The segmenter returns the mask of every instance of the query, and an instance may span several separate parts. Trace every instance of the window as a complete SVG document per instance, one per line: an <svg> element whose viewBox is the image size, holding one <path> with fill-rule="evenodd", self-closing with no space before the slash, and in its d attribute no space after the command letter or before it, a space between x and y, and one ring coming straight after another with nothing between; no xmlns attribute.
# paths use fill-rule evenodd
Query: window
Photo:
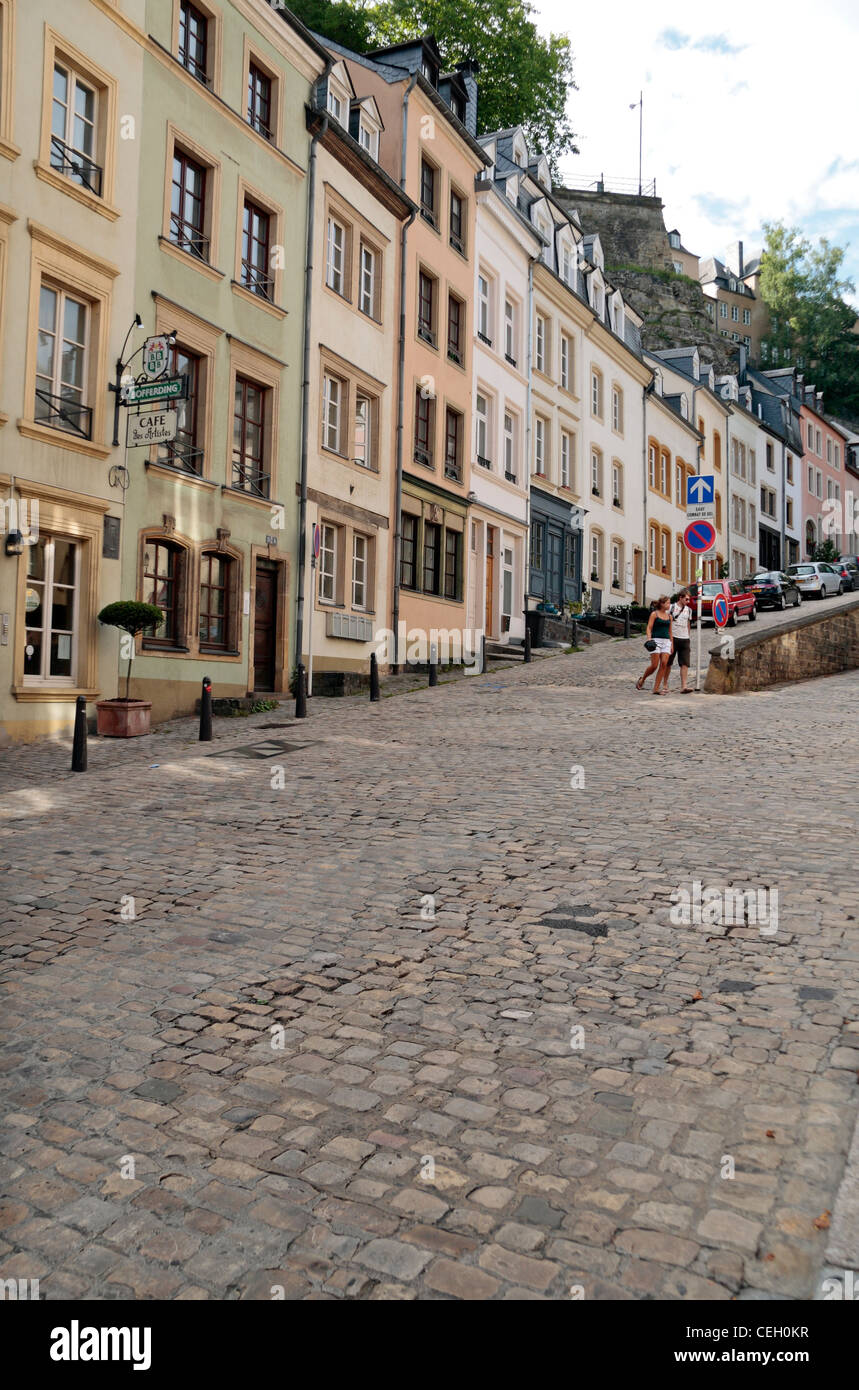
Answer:
<svg viewBox="0 0 859 1390"><path fill-rule="evenodd" d="M591 377L591 409L592 413L595 417L602 418L602 378L600 372L592 368Z"/></svg>
<svg viewBox="0 0 859 1390"><path fill-rule="evenodd" d="M207 169L178 147L174 150L170 214L170 240L183 250L204 261L209 261L211 243L205 234Z"/></svg>
<svg viewBox="0 0 859 1390"><path fill-rule="evenodd" d="M530 561L532 569L541 570L543 567L543 537L544 527L543 522L533 521L531 525L531 554Z"/></svg>
<svg viewBox="0 0 859 1390"><path fill-rule="evenodd" d="M40 290L36 366L34 420L54 428L87 439L92 438L92 409L86 405L84 397L88 379L88 307L86 303L63 290L43 283Z"/></svg>
<svg viewBox="0 0 859 1390"><path fill-rule="evenodd" d="M437 228L437 188L438 182L436 168L427 160L422 158L420 173L420 207L421 215L432 227Z"/></svg>
<svg viewBox="0 0 859 1390"><path fill-rule="evenodd" d="M462 538L461 533L447 529L445 536L444 597L451 599L458 600L461 592L461 550Z"/></svg>
<svg viewBox="0 0 859 1390"><path fill-rule="evenodd" d="M516 458L516 417L505 411L504 416L504 467L506 480L515 483L517 479Z"/></svg>
<svg viewBox="0 0 859 1390"><path fill-rule="evenodd" d="M342 444L342 415L344 399L344 384L339 378L326 373L323 378L323 448L339 454L343 453Z"/></svg>
<svg viewBox="0 0 859 1390"><path fill-rule="evenodd" d="M354 533L353 538L352 569L352 608L363 609L367 607L368 542L367 537Z"/></svg>
<svg viewBox="0 0 859 1390"><path fill-rule="evenodd" d="M648 484L651 489L656 490L657 446L651 442L648 446Z"/></svg>
<svg viewBox="0 0 859 1390"><path fill-rule="evenodd" d="M793 500L787 497L786 502L786 525L792 528L794 523L793 520Z"/></svg>
<svg viewBox="0 0 859 1390"><path fill-rule="evenodd" d="M719 301L719 314L720 318L728 318L728 305L723 301Z"/></svg>
<svg viewBox="0 0 859 1390"><path fill-rule="evenodd" d="M274 139L273 121L272 80L258 65L251 60L248 69L247 108L247 120L251 127L269 141Z"/></svg>
<svg viewBox="0 0 859 1390"><path fill-rule="evenodd" d="M623 574L623 545L619 542L612 542L611 549L611 584L613 588L618 589L622 588L621 578Z"/></svg>
<svg viewBox="0 0 859 1390"><path fill-rule="evenodd" d="M452 189L450 195L449 224L449 238L451 246L462 254L465 255L465 202L461 195Z"/></svg>
<svg viewBox="0 0 859 1390"><path fill-rule="evenodd" d="M97 129L97 93L93 85L84 81L67 64L58 62L54 65L51 116L50 165L53 169L97 196L102 197L102 168L95 162Z"/></svg>
<svg viewBox="0 0 859 1390"><path fill-rule="evenodd" d="M751 313L749 309L745 308L743 310L743 323L745 326L749 326L751 322Z"/></svg>
<svg viewBox="0 0 859 1390"><path fill-rule="evenodd" d="M651 523L649 527L648 546L648 563L650 570L656 571L657 563L657 556L659 529L655 523Z"/></svg>
<svg viewBox="0 0 859 1390"><path fill-rule="evenodd" d="M477 391L475 401L476 457L477 464L485 468L491 468L489 441L489 407L486 397Z"/></svg>
<svg viewBox="0 0 859 1390"><path fill-rule="evenodd" d="M328 92L327 107L328 111L338 123L342 124L343 102L341 96L329 85Z"/></svg>
<svg viewBox="0 0 859 1390"><path fill-rule="evenodd" d="M542 315L536 314L535 341L535 368L542 373L546 372L547 349L547 321Z"/></svg>
<svg viewBox="0 0 859 1390"><path fill-rule="evenodd" d="M810 422L807 425L807 446L809 450L813 450L814 440L814 434L813 427Z"/></svg>
<svg viewBox="0 0 859 1390"><path fill-rule="evenodd" d="M362 115L359 121L358 136L360 145L374 160L378 160L379 140L379 131L367 123Z"/></svg>
<svg viewBox="0 0 859 1390"><path fill-rule="evenodd" d="M786 457L786 482L792 485L794 481L793 456L789 454Z"/></svg>
<svg viewBox="0 0 859 1390"><path fill-rule="evenodd" d="M564 579L574 581L576 578L576 535L569 530L565 530L564 535Z"/></svg>
<svg viewBox="0 0 859 1390"><path fill-rule="evenodd" d="M274 298L274 279L269 273L270 215L246 197L244 202L242 240L241 283L253 293L270 301Z"/></svg>
<svg viewBox="0 0 859 1390"><path fill-rule="evenodd" d="M591 490L592 494L599 497L602 493L602 455L598 449L594 448L591 451Z"/></svg>
<svg viewBox="0 0 859 1390"><path fill-rule="evenodd" d="M319 573L319 602L336 603L337 569L337 528L329 524L322 524L320 538Z"/></svg>
<svg viewBox="0 0 859 1390"><path fill-rule="evenodd" d="M612 390L612 428L618 433L623 434L623 394L620 388L614 387Z"/></svg>
<svg viewBox="0 0 859 1390"><path fill-rule="evenodd" d="M178 57L181 64L198 80L205 85L209 85L209 52L208 17L188 0L181 0L179 16L179 34Z"/></svg>
<svg viewBox="0 0 859 1390"><path fill-rule="evenodd" d="M772 442L766 442L766 466L769 471L775 471L774 458L774 450Z"/></svg>
<svg viewBox="0 0 859 1390"><path fill-rule="evenodd" d="M407 514L403 514L401 520L402 535L401 548L400 580L402 586L413 590L417 588L418 521L417 517Z"/></svg>
<svg viewBox="0 0 859 1390"><path fill-rule="evenodd" d="M326 247L326 285L340 295L345 295L345 258L346 232L344 226L333 218L329 216L327 224Z"/></svg>
<svg viewBox="0 0 859 1390"><path fill-rule="evenodd" d="M353 452L353 459L356 464L370 469L374 467L374 450L375 446L374 431L374 404L370 396L363 392L356 390L355 399Z"/></svg>
<svg viewBox="0 0 859 1390"><path fill-rule="evenodd" d="M490 284L488 278L483 275L478 275L478 319L477 326L479 339L488 346L492 346L491 331L491 319Z"/></svg>
<svg viewBox="0 0 859 1390"><path fill-rule="evenodd" d="M833 465L836 470L840 469L841 463L841 454L840 445L836 444L834 447L834 456Z"/></svg>
<svg viewBox="0 0 859 1390"><path fill-rule="evenodd" d="M826 459L828 464L832 465L832 447L833 441L829 436L826 441Z"/></svg>
<svg viewBox="0 0 859 1390"><path fill-rule="evenodd" d="M623 465L618 461L614 461L612 465L612 493L613 505L622 508L623 504Z"/></svg>
<svg viewBox="0 0 859 1390"><path fill-rule="evenodd" d="M75 679L78 632L78 601L80 546L64 538L40 535L36 541L27 547L27 571L25 601L26 622L25 630L24 678L26 683L73 684Z"/></svg>
<svg viewBox="0 0 859 1390"><path fill-rule="evenodd" d="M421 270L419 274L418 297L418 336L434 347L436 343L435 324L436 281L427 271Z"/></svg>
<svg viewBox="0 0 859 1390"><path fill-rule="evenodd" d="M670 453L664 449L660 451L659 466L659 483L658 490L664 496L670 498Z"/></svg>
<svg viewBox="0 0 859 1390"><path fill-rule="evenodd" d="M808 465L807 476L808 489L810 493L814 494L815 488L814 483L815 471L812 465Z"/></svg>
<svg viewBox="0 0 859 1390"><path fill-rule="evenodd" d="M739 308L735 305L731 305L731 317L732 321L737 322L739 321Z"/></svg>
<svg viewBox="0 0 859 1390"><path fill-rule="evenodd" d="M377 253L363 241L360 248L360 283L359 306L360 310L369 317L378 318L377 305L378 280L377 265Z"/></svg>
<svg viewBox="0 0 859 1390"><path fill-rule="evenodd" d="M234 561L219 552L204 552L201 557L200 587L199 634L200 647L226 650L230 645L230 579Z"/></svg>
<svg viewBox="0 0 859 1390"><path fill-rule="evenodd" d="M508 362L515 367L517 363L516 305L508 298L505 302L505 357Z"/></svg>
<svg viewBox="0 0 859 1390"><path fill-rule="evenodd" d="M449 479L456 481L462 481L462 444L463 414L451 407L446 407L446 414L444 476Z"/></svg>
<svg viewBox="0 0 859 1390"><path fill-rule="evenodd" d="M570 338L565 334L561 334L560 349L560 384L563 389L570 390L572 344Z"/></svg>
<svg viewBox="0 0 859 1390"><path fill-rule="evenodd" d="M573 262L572 251L569 245L565 243L561 249L561 265L560 269L561 277L567 285L572 285L573 281Z"/></svg>
<svg viewBox="0 0 859 1390"><path fill-rule="evenodd" d="M670 246L674 249L680 249L681 245L681 239L679 233L675 231L669 232L669 238Z"/></svg>
<svg viewBox="0 0 859 1390"><path fill-rule="evenodd" d="M149 539L144 543L143 564L143 601L155 605L161 609L163 616L162 624L144 630L145 644L154 643L172 646L181 645L184 641L184 549L165 539Z"/></svg>
<svg viewBox="0 0 859 1390"><path fill-rule="evenodd" d="M664 529L660 529L660 572L666 575L669 571L669 559L670 533Z"/></svg>
<svg viewBox="0 0 859 1390"><path fill-rule="evenodd" d="M434 447L435 406L435 398L425 393L424 388L418 387L416 391L414 460L428 466L432 466Z"/></svg>
<svg viewBox="0 0 859 1390"><path fill-rule="evenodd" d="M542 416L536 416L534 436L535 444L535 473L542 476L546 474L547 446L547 422Z"/></svg>
<svg viewBox="0 0 859 1390"><path fill-rule="evenodd" d="M719 431L714 431L713 440L713 449L714 465L715 469L720 470L722 466L721 445L721 437Z"/></svg>
<svg viewBox="0 0 859 1390"><path fill-rule="evenodd" d="M602 564L602 536L600 532L592 531L591 536L591 573L590 577L592 582L601 582Z"/></svg>
<svg viewBox="0 0 859 1390"><path fill-rule="evenodd" d="M262 497L269 497L270 478L265 469L265 406L266 390L247 378L236 375L234 402L232 463L232 487Z"/></svg>
<svg viewBox="0 0 859 1390"><path fill-rule="evenodd" d="M675 502L678 507L685 508L685 468L682 462L678 460L675 463Z"/></svg>
<svg viewBox="0 0 859 1390"><path fill-rule="evenodd" d="M202 358L177 345L171 349L169 371L171 376L188 376L188 399L176 402L173 408L177 411L177 431L174 440L159 447L159 461L200 477L204 473L204 453L200 445L201 389Z"/></svg>
<svg viewBox="0 0 859 1390"><path fill-rule="evenodd" d="M816 428L815 435L815 451L818 456L822 457L822 435L820 430Z"/></svg>
<svg viewBox="0 0 859 1390"><path fill-rule="evenodd" d="M440 525L435 523L425 523L423 530L423 591L432 594L440 594L441 539L442 529Z"/></svg>
<svg viewBox="0 0 859 1390"><path fill-rule="evenodd" d="M823 476L821 470L816 470L816 495L818 498L822 498L822 478Z"/></svg>
<svg viewBox="0 0 859 1390"><path fill-rule="evenodd" d="M560 483L562 487L571 488L572 441L572 437L568 431L562 430L560 437Z"/></svg>
<svg viewBox="0 0 859 1390"><path fill-rule="evenodd" d="M448 318L447 351L448 358L459 365L463 365L464 361L463 343L464 335L464 324L465 304L456 296L449 293L448 304Z"/></svg>

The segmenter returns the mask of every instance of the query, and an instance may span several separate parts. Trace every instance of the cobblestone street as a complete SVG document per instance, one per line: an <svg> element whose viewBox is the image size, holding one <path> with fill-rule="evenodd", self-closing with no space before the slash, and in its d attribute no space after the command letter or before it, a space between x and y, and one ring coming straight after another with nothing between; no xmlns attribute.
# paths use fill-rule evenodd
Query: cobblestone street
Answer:
<svg viewBox="0 0 859 1390"><path fill-rule="evenodd" d="M610 643L371 704L363 698L311 702L311 717L296 724L290 706L244 720L217 721L215 744L198 746L193 720L134 743L91 744L89 773L70 776L68 746L48 745L0 753L4 794L1 931L3 1012L0 1278L39 1278L42 1298L270 1299L279 1285L287 1298L661 1299L812 1298L824 1268L859 1100L859 935L852 861L859 720L857 673L747 696L658 699L633 687L645 663L640 643ZM750 921L679 925L671 919L673 890L703 888L778 891L777 932Z"/></svg>

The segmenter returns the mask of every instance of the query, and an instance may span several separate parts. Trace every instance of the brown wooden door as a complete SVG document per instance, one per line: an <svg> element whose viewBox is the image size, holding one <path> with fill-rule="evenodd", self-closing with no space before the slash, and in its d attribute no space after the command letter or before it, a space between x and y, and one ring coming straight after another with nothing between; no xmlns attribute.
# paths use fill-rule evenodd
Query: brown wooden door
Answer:
<svg viewBox="0 0 859 1390"><path fill-rule="evenodd" d="M277 568L258 565L256 571L254 626L254 690L272 691L274 686L276 645L277 595Z"/></svg>
<svg viewBox="0 0 859 1390"><path fill-rule="evenodd" d="M492 636L494 627L494 614L493 603L495 583L494 568L494 528L486 527L486 589L485 622L487 636Z"/></svg>

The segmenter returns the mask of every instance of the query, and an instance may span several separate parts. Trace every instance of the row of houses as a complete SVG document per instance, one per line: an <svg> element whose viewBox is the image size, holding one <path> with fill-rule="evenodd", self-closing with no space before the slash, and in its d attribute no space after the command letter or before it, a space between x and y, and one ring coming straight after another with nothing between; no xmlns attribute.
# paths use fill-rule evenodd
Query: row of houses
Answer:
<svg viewBox="0 0 859 1390"><path fill-rule="evenodd" d="M76 699L114 696L119 666L116 634L96 622L102 605L123 597L157 603L164 622L137 638L131 689L161 719L193 709L204 674L226 698L286 691L299 661L312 669L315 692L336 691L367 670L382 633L472 632L503 642L523 640L527 610L639 604L694 577L683 543L686 477L708 471L717 477L717 543L704 576L790 564L822 536L825 502L848 492L851 437L823 414L823 401L795 370L753 370L739 352L736 374L716 377L694 346L651 354L641 349L641 320L607 276L600 240L554 192L548 162L519 129L481 131L477 65L446 66L432 36L361 56L308 31L281 5L258 0L123 0L0 0L0 485L7 531L0 563L0 718L8 740L67 731ZM144 446L126 444L130 416L122 391L140 375L145 338L166 338L169 376L184 382L172 439ZM396 643L386 648L389 665L408 656Z"/></svg>

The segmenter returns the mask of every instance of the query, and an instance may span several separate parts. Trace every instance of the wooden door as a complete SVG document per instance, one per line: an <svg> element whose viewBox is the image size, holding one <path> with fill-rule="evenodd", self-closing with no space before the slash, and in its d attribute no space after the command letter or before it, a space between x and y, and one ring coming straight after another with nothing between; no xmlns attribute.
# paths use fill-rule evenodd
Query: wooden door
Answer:
<svg viewBox="0 0 859 1390"><path fill-rule="evenodd" d="M258 564L256 570L254 626L254 690L270 691L274 689L277 623L277 568Z"/></svg>
<svg viewBox="0 0 859 1390"><path fill-rule="evenodd" d="M494 628L494 606L493 602L495 586L494 565L494 528L486 527L486 590L485 613L485 629L487 636L492 636Z"/></svg>

